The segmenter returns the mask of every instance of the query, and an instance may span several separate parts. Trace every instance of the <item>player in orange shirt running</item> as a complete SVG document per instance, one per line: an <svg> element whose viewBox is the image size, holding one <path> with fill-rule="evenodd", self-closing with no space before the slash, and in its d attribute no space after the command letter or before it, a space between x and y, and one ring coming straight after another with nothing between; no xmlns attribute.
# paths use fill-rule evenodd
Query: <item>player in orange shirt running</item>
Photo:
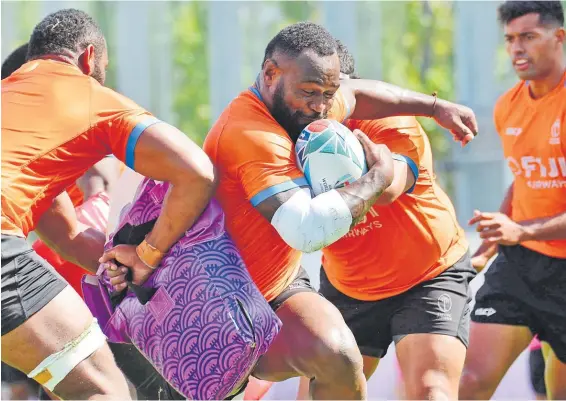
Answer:
<svg viewBox="0 0 566 401"><path fill-rule="evenodd" d="M474 265L481 270L496 251L495 246L499 246L499 254L485 275L485 282L477 293L472 319L470 342L460 389L460 399L489 399L512 363L529 344L534 334L538 334L540 340L549 343L554 352L547 361L546 372L548 399L566 399L566 115L566 62L563 48L565 38L563 5L558 1L507 1L499 7L499 18L504 28L506 48L517 74L521 81L499 98L494 109L495 126L501 138L505 157L514 176L514 181L507 194L499 213L476 212L470 223L475 226L484 242L473 258Z"/></svg>
<svg viewBox="0 0 566 401"><path fill-rule="evenodd" d="M300 266L301 252L312 252L332 243L348 232L352 224L364 216L379 194L389 186L392 172L391 156L385 147L373 144L361 132L355 132L364 147L370 168L368 174L348 187L331 191L313 198L303 175L296 165L294 143L305 126L315 120L329 116L342 121L351 114L356 118L377 118L395 114L436 115L438 121L452 129L456 137L467 143L475 129L473 113L468 109L440 100L435 103L434 97L412 93L387 84L360 80L350 84L339 82L340 68L334 38L321 26L311 23L298 23L285 28L275 36L267 46L261 72L255 84L232 101L209 132L204 147L218 169L220 180L217 196L226 214L228 230L236 243L255 282L283 322L282 330L269 350L260 360L253 375L264 380L279 381L302 375L311 379L311 396L316 399L358 399L366 397L366 383L363 375L361 356L353 338L337 309L313 290L306 274Z"/></svg>
<svg viewBox="0 0 566 401"><path fill-rule="evenodd" d="M102 261L114 259L134 269L134 281L139 283L147 278L162 256L199 216L211 197L214 186L214 173L210 161L201 149L175 128L159 121L130 100L103 86L107 61L106 41L96 23L85 12L69 9L50 14L35 27L29 43L28 62L2 82L2 203L1 218L2 240L2 360L27 374L62 398L83 399L105 395L123 399L129 399L128 388L110 353L103 334L84 303L56 272L27 245L25 238L29 232L35 229L41 216L55 203L62 226L56 236L49 239L62 247L71 260L92 271L97 269L105 240L104 235L93 235L92 230L77 230L76 214L65 190L98 161L111 152L130 167L149 177L172 182L172 189L154 229L139 247L120 246L103 256Z"/></svg>
<svg viewBox="0 0 566 401"><path fill-rule="evenodd" d="M363 131L375 143L387 145L394 156L394 176L392 184L380 196L365 217L342 238L324 249L320 283L320 293L338 308L355 337L364 359L364 373L368 379L376 369L380 359L384 357L390 344L394 341L408 399L456 399L467 346L471 298L469 284L475 275L468 252L468 244L464 232L457 222L453 206L448 197L435 181L431 147L426 134L415 117L392 117L378 120L347 120L346 127ZM354 61L344 45L338 42L341 71L346 78L355 78Z"/></svg>

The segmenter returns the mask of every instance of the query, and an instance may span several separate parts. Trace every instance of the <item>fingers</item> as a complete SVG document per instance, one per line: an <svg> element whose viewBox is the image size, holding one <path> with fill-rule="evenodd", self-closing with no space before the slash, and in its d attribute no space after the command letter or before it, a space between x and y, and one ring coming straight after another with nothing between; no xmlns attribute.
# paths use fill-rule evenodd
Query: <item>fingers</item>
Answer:
<svg viewBox="0 0 566 401"><path fill-rule="evenodd" d="M475 136L472 132L461 120L456 120L455 124L457 128L451 130L451 132L457 141L461 142L462 146L464 146L473 140Z"/></svg>
<svg viewBox="0 0 566 401"><path fill-rule="evenodd" d="M129 269L125 267L119 267L115 264L111 262L104 263L104 267L106 270L107 274L110 279L110 283L116 291L120 291L124 290L127 286L126 279L126 275Z"/></svg>
<svg viewBox="0 0 566 401"><path fill-rule="evenodd" d="M468 115L465 115L463 119L465 125L471 130L474 137L478 135L479 131L478 125L476 117L474 113L470 108L468 111Z"/></svg>
<svg viewBox="0 0 566 401"><path fill-rule="evenodd" d="M108 262L117 258L118 249L117 248L119 247L115 247L111 249L103 254L99 260L100 263L103 263Z"/></svg>
<svg viewBox="0 0 566 401"><path fill-rule="evenodd" d="M498 221L497 221L490 219L486 220L484 220L480 221L476 227L476 232L481 232L487 230L494 230L502 226L501 225Z"/></svg>
<svg viewBox="0 0 566 401"><path fill-rule="evenodd" d="M501 232L498 230L486 230L480 232L480 238L490 244L492 244L496 243L501 240L503 239Z"/></svg>
<svg viewBox="0 0 566 401"><path fill-rule="evenodd" d="M496 216L495 215L494 213L481 212L477 210L474 211L474 216L469 220L468 225L472 225L484 220L492 219Z"/></svg>

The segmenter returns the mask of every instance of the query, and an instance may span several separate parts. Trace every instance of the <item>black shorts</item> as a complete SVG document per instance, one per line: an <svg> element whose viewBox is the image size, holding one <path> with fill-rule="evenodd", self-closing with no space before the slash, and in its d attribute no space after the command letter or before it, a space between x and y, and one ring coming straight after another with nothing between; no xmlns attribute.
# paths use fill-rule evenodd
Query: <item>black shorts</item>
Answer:
<svg viewBox="0 0 566 401"><path fill-rule="evenodd" d="M529 354L529 365L531 384L533 389L537 395L546 395L545 377L545 363L543 354L542 349L538 348L540 349L531 350Z"/></svg>
<svg viewBox="0 0 566 401"><path fill-rule="evenodd" d="M294 280L290 283L288 287L281 292L278 296L269 303L272 309L275 311L288 299L295 294L303 292L311 292L318 293L312 286L308 274L305 269L301 266L297 275Z"/></svg>
<svg viewBox="0 0 566 401"><path fill-rule="evenodd" d="M469 339L469 317L471 309L472 294L469 284L476 274L467 252L459 261L435 278L419 284L403 293L386 299L375 301L363 301L352 298L342 293L332 286L322 268L320 278L320 293L339 309L352 332L363 355L381 358L385 356L388 348L392 341L398 342L407 335L418 333L443 334L459 338L467 348Z"/></svg>
<svg viewBox="0 0 566 401"><path fill-rule="evenodd" d="M67 282L61 277L49 263L36 254L24 238L1 234L1 332L2 336L15 329L46 305L67 286Z"/></svg>
<svg viewBox="0 0 566 401"><path fill-rule="evenodd" d="M566 363L566 259L552 258L518 245L514 246L500 246L499 254L485 274L485 282L476 294L476 302L472 315L472 321L480 323L488 323L529 327L534 334L538 334L539 340L548 342L561 362Z"/></svg>

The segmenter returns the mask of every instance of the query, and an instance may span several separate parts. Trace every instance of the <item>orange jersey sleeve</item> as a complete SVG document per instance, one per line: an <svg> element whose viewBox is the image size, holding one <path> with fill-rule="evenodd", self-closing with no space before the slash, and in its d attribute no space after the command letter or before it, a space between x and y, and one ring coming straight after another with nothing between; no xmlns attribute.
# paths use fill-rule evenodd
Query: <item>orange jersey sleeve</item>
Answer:
<svg viewBox="0 0 566 401"><path fill-rule="evenodd" d="M259 213L255 207L268 198L278 193L302 186L309 186L295 161L294 145L284 130L273 118L259 97L250 90L239 95L222 114L210 131L204 143L204 149L218 170L219 184L216 196L225 213L227 229L237 246L254 281L267 300L271 301L285 289L295 277L300 266L301 252L293 249L284 242L269 221Z"/></svg>
<svg viewBox="0 0 566 401"><path fill-rule="evenodd" d="M294 147L290 139L274 132L248 130L243 129L238 136L227 136L226 141L221 145L230 149L230 163L240 182L249 201L256 206L264 200L278 193L300 186L309 186L307 181L295 162ZM231 139L236 139L236 143L232 143Z"/></svg>
<svg viewBox="0 0 566 401"><path fill-rule="evenodd" d="M134 163L134 152L138 139L146 128L160 121L145 110L126 97L106 87L98 87L93 100L93 109L94 113L93 120L96 122L93 131L101 135L108 147L110 152L129 167L133 169Z"/></svg>
<svg viewBox="0 0 566 401"><path fill-rule="evenodd" d="M82 73L77 67L67 63L51 60L33 60L23 66L8 78L2 81L2 147L1 151L2 201L2 233L24 236L34 229L37 221L41 215L51 204L54 198L69 187L93 165L111 152L132 167L134 160L134 149L138 138L146 127L158 121L141 107Z"/></svg>

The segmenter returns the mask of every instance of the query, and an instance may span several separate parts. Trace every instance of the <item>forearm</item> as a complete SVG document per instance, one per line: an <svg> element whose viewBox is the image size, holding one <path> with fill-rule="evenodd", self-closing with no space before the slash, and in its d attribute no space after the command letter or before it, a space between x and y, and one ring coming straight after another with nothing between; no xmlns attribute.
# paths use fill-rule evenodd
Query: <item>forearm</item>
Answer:
<svg viewBox="0 0 566 401"><path fill-rule="evenodd" d="M426 95L383 82L370 80L352 80L347 83L354 91L356 102L356 106L352 118L365 120L368 119L378 119L393 116L433 116L434 106L435 100L434 96Z"/></svg>
<svg viewBox="0 0 566 401"><path fill-rule="evenodd" d="M359 180L348 186L337 190L344 200L350 210L352 217L352 226L356 225L367 213L381 195L391 184L393 178L391 172L385 172L379 166L374 165L367 174L363 175Z"/></svg>
<svg viewBox="0 0 566 401"><path fill-rule="evenodd" d="M214 190L214 182L206 180L192 180L179 183L175 185L171 185L170 189L164 200L162 211L156 222L155 226L146 239L148 243L163 253L166 253L181 236L195 223L206 207L212 197Z"/></svg>
<svg viewBox="0 0 566 401"><path fill-rule="evenodd" d="M99 265L98 261L104 250L104 246L106 238L105 234L95 229L84 226L84 230L79 232L75 235L65 239L52 239L38 231L37 232L44 243L56 252L59 256L68 261L83 268L93 274L97 272Z"/></svg>
<svg viewBox="0 0 566 401"><path fill-rule="evenodd" d="M519 223L523 228L524 232L520 242L529 241L566 240L566 211L557 215L551 217L536 219L520 222Z"/></svg>

